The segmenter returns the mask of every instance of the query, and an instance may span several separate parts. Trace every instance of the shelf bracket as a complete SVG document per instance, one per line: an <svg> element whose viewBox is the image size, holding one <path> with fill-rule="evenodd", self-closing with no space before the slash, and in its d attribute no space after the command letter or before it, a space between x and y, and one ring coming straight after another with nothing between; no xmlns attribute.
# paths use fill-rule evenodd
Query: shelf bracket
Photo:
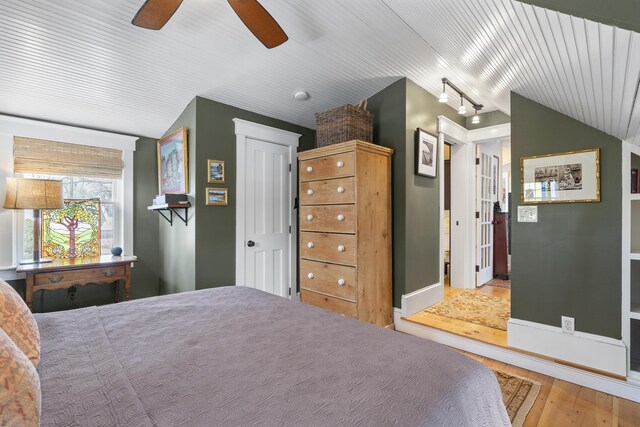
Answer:
<svg viewBox="0 0 640 427"><path fill-rule="evenodd" d="M190 206L179 207L175 207L169 206L170 207L154 208L151 207L148 209L156 211L168 222L169 222L170 226L173 226L174 220L174 215L183 222L187 227L188 223L188 210ZM184 214L182 215L180 214L179 209L184 209Z"/></svg>

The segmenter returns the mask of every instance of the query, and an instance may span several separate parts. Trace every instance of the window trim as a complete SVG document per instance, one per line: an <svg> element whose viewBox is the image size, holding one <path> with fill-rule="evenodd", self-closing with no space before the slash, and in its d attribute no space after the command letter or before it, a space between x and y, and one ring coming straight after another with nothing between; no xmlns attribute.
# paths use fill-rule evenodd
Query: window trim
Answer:
<svg viewBox="0 0 640 427"><path fill-rule="evenodd" d="M120 230L122 246L126 254L134 254L133 240L134 200L133 196L134 188L134 153L139 137L76 127L12 116L0 115L0 142L4 146L0 146L0 174L13 175L13 163L11 154L13 147L13 136L19 136L101 147L120 149L123 153L123 171L121 183L122 205L120 207L122 222ZM11 215L2 215L0 219L0 228L11 229L12 240L11 244L0 242L0 277L6 280L15 280L23 277L15 273L18 256L16 245L17 236L16 211ZM5 182L0 182L0 195L4 195ZM13 265L8 266L10 258Z"/></svg>

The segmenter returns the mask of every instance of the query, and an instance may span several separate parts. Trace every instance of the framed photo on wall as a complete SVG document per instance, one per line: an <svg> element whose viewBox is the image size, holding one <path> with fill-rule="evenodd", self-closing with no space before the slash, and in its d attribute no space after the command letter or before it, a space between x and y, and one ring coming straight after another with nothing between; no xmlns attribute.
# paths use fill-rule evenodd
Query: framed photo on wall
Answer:
<svg viewBox="0 0 640 427"><path fill-rule="evenodd" d="M206 187L206 193L205 200L207 206L228 206L228 192L227 188L220 188Z"/></svg>
<svg viewBox="0 0 640 427"><path fill-rule="evenodd" d="M435 178L437 175L437 162L438 140L436 136L427 132L422 129L418 128L416 134L416 174L419 175Z"/></svg>
<svg viewBox="0 0 640 427"><path fill-rule="evenodd" d="M180 128L171 134L163 138L157 142L158 170L158 176L159 190L160 194L184 194L188 193L188 166L187 143L187 133L186 128Z"/></svg>
<svg viewBox="0 0 640 427"><path fill-rule="evenodd" d="M521 203L526 204L557 203L600 202L600 169L599 148L593 149L521 158Z"/></svg>
<svg viewBox="0 0 640 427"><path fill-rule="evenodd" d="M208 174L208 183L221 184L225 183L225 162L221 160L208 160L208 168L207 166Z"/></svg>

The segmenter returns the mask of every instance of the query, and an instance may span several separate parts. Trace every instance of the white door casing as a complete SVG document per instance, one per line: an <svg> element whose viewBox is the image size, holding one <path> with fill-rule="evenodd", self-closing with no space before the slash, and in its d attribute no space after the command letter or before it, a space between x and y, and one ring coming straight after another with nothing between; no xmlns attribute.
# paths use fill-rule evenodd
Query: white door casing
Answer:
<svg viewBox="0 0 640 427"><path fill-rule="evenodd" d="M477 267L476 286L481 286L493 278L493 220L494 216L493 207L493 178L492 174L494 158L491 152L485 151L483 144L477 144L476 171L476 183L477 187L476 192L476 225L477 229L476 240L477 254L476 259Z"/></svg>
<svg viewBox="0 0 640 427"><path fill-rule="evenodd" d="M300 135L279 129L250 122L234 118L236 138L237 197L236 208L236 285L252 287L285 297L289 296L290 288L292 297L296 297L296 216L293 208L296 194L297 172L296 152ZM251 240L256 244L250 247L246 244Z"/></svg>

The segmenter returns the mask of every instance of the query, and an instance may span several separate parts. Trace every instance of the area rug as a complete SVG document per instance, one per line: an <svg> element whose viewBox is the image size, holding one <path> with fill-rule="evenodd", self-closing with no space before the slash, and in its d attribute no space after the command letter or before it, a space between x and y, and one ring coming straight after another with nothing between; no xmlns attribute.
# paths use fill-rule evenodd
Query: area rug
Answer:
<svg viewBox="0 0 640 427"><path fill-rule="evenodd" d="M505 280L497 278L494 278L485 284L488 286L491 286L510 289L511 287L511 280Z"/></svg>
<svg viewBox="0 0 640 427"><path fill-rule="evenodd" d="M529 379L513 375L502 371L494 370L494 371L502 392L502 397L513 427L519 427L523 425L527 415L533 406L541 387L540 383Z"/></svg>
<svg viewBox="0 0 640 427"><path fill-rule="evenodd" d="M468 322L500 330L506 331L507 327L507 322L510 317L510 305L509 301L498 297L487 295L477 292L468 291L460 293L451 298L438 303L426 309L425 312Z"/></svg>

